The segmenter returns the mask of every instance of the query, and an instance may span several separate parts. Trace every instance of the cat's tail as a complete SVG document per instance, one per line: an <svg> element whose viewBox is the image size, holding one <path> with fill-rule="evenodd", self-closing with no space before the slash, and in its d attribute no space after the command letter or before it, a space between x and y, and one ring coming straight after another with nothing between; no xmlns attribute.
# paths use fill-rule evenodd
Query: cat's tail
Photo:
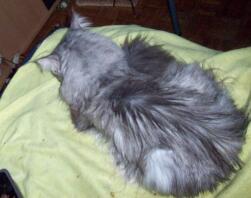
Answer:
<svg viewBox="0 0 251 198"><path fill-rule="evenodd" d="M112 143L114 147L115 153L118 162L124 163L125 169L125 174L129 176L136 174L136 180L147 187L162 193L170 193L177 196L188 195L196 195L200 192L210 190L214 190L219 182L226 181L234 171L241 167L241 161L238 156L243 144L245 135L249 122L244 110L238 110L232 103L226 94L216 87L212 86L212 90L205 91L193 88L195 83L191 77L191 72L188 74L191 86L181 86L182 81L174 83L168 83L168 78L173 76L171 72L177 69L174 65L168 72L169 76L163 75L166 71L173 59L164 53L167 62L163 63L164 59L158 63L158 53L153 54L160 49L150 47L145 45L142 40L136 40L132 43L127 44L124 48L130 66L143 75L131 75L123 76L110 93L109 98L109 105L106 107L111 110L109 118L113 117L109 131L114 131L111 135ZM163 69L157 70L159 63ZM159 76L165 76L162 78L154 78ZM203 78L208 81L211 79Z"/></svg>
<svg viewBox="0 0 251 198"><path fill-rule="evenodd" d="M125 54L125 57L128 63L129 67L134 69L139 72L153 76L157 77L163 74L167 68L167 67L171 62L175 62L175 64L177 64L177 60L172 56L164 50L162 49L162 45L152 45L148 44L147 39L146 37L141 36L137 36L131 40L129 36L128 35L123 44L122 43L122 48Z"/></svg>
<svg viewBox="0 0 251 198"><path fill-rule="evenodd" d="M210 110L210 106L206 106L199 93L184 89L172 87L160 88L158 83L153 80L149 79L148 80L138 77L131 78L127 77L112 91L109 98L111 111L115 114L112 131L113 129L112 143L119 157L123 159L130 168L126 169L126 175L133 175L132 170L138 170L136 178L138 182L151 189L156 190L162 193L170 193L176 195L195 195L203 191L215 189L218 183L228 180L229 176L242 164L238 156L242 146L244 135L247 128L246 118L242 112L234 109L230 112L218 112Z"/></svg>

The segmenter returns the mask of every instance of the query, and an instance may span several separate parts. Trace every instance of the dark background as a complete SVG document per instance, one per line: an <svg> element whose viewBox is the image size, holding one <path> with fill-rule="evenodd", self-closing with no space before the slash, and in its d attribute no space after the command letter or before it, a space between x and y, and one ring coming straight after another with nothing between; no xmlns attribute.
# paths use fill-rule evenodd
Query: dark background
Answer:
<svg viewBox="0 0 251 198"><path fill-rule="evenodd" d="M251 1L245 0L176 0L176 7L182 32L182 36L190 40L211 48L219 50L229 50L244 47L251 46ZM171 32L173 31L170 18L167 7L167 0L140 0L136 8L136 17L132 13L131 8L114 7L79 7L75 5L74 1L71 1L72 6L81 14L90 18L94 26L98 26L116 24L136 24L157 29ZM47 23L41 31L38 37L44 35L56 24L64 26L68 23L70 16L70 12L69 9L64 11L56 10L47 22Z"/></svg>

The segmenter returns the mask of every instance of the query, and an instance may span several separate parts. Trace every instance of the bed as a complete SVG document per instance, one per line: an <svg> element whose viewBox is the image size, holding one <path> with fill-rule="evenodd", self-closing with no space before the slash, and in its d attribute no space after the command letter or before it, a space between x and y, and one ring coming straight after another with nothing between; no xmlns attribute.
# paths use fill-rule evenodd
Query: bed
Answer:
<svg viewBox="0 0 251 198"><path fill-rule="evenodd" d="M19 69L6 89L0 101L0 169L4 168L8 169L25 198L35 198L44 197L48 198L63 197L71 198L79 197L104 198L108 197L115 198L134 198L162 197L159 195L145 190L135 184L125 182L115 167L109 154L107 145L103 142L97 141L94 136L88 133L80 133L75 130L71 120L67 106L60 98L58 93L59 83L49 72L42 72L35 61L51 52L60 41L68 29L60 29L51 35L43 42L29 61ZM173 34L132 25L130 26L108 26L91 29L111 38L118 44L122 43L126 36L134 37L139 34L147 36L149 44L161 44L168 51L178 59L188 63L197 62L204 68L213 68L218 80L223 80L238 107L242 107L245 103L251 90L251 47L225 52L212 50L191 42ZM232 176L231 180L219 186L215 192L202 194L198 196L207 198L216 197L225 198L234 197L251 198L251 127L249 127L246 137L246 142L240 155L245 164L242 169Z"/></svg>

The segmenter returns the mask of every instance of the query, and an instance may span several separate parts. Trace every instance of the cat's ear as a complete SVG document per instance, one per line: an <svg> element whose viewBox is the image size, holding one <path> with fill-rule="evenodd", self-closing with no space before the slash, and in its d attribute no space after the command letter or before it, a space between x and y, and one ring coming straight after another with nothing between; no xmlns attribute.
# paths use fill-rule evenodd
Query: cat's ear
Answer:
<svg viewBox="0 0 251 198"><path fill-rule="evenodd" d="M70 28L73 29L84 29L88 28L91 24L88 20L88 19L82 16L81 16L73 10L72 11L72 18Z"/></svg>
<svg viewBox="0 0 251 198"><path fill-rule="evenodd" d="M48 70L53 72L58 71L60 67L60 63L59 58L57 55L51 55L44 57L36 61L40 66L43 70Z"/></svg>

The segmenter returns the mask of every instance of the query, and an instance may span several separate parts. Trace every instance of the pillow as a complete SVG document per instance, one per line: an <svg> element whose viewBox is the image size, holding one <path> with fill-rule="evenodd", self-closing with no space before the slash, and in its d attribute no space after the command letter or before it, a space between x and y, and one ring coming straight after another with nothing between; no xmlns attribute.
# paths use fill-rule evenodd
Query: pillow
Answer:
<svg viewBox="0 0 251 198"><path fill-rule="evenodd" d="M160 195L154 194L135 184L126 182L114 165L106 144L89 133L81 133L77 132L71 121L67 105L58 96L59 82L48 72L42 72L34 61L50 53L65 35L68 29L60 29L47 38L41 45L27 64L20 68L6 89L0 101L0 168L7 168L19 187L24 197L30 198L37 197L93 197L112 198L145 197L161 197ZM239 108L243 106L251 89L251 48L246 48L225 52L209 49L189 41L170 33L150 29L137 26L107 26L92 29L92 31L98 32L112 39L118 44L122 43L127 35L134 37L139 34L147 37L150 44L161 44L165 50L169 52L178 59L188 63L197 62L204 68L213 68L218 80L223 80ZM206 198L215 197L251 197L251 127L249 127L246 138L246 143L241 154L241 158L245 163L242 169L232 176L230 181L220 185L215 192L199 195Z"/></svg>

